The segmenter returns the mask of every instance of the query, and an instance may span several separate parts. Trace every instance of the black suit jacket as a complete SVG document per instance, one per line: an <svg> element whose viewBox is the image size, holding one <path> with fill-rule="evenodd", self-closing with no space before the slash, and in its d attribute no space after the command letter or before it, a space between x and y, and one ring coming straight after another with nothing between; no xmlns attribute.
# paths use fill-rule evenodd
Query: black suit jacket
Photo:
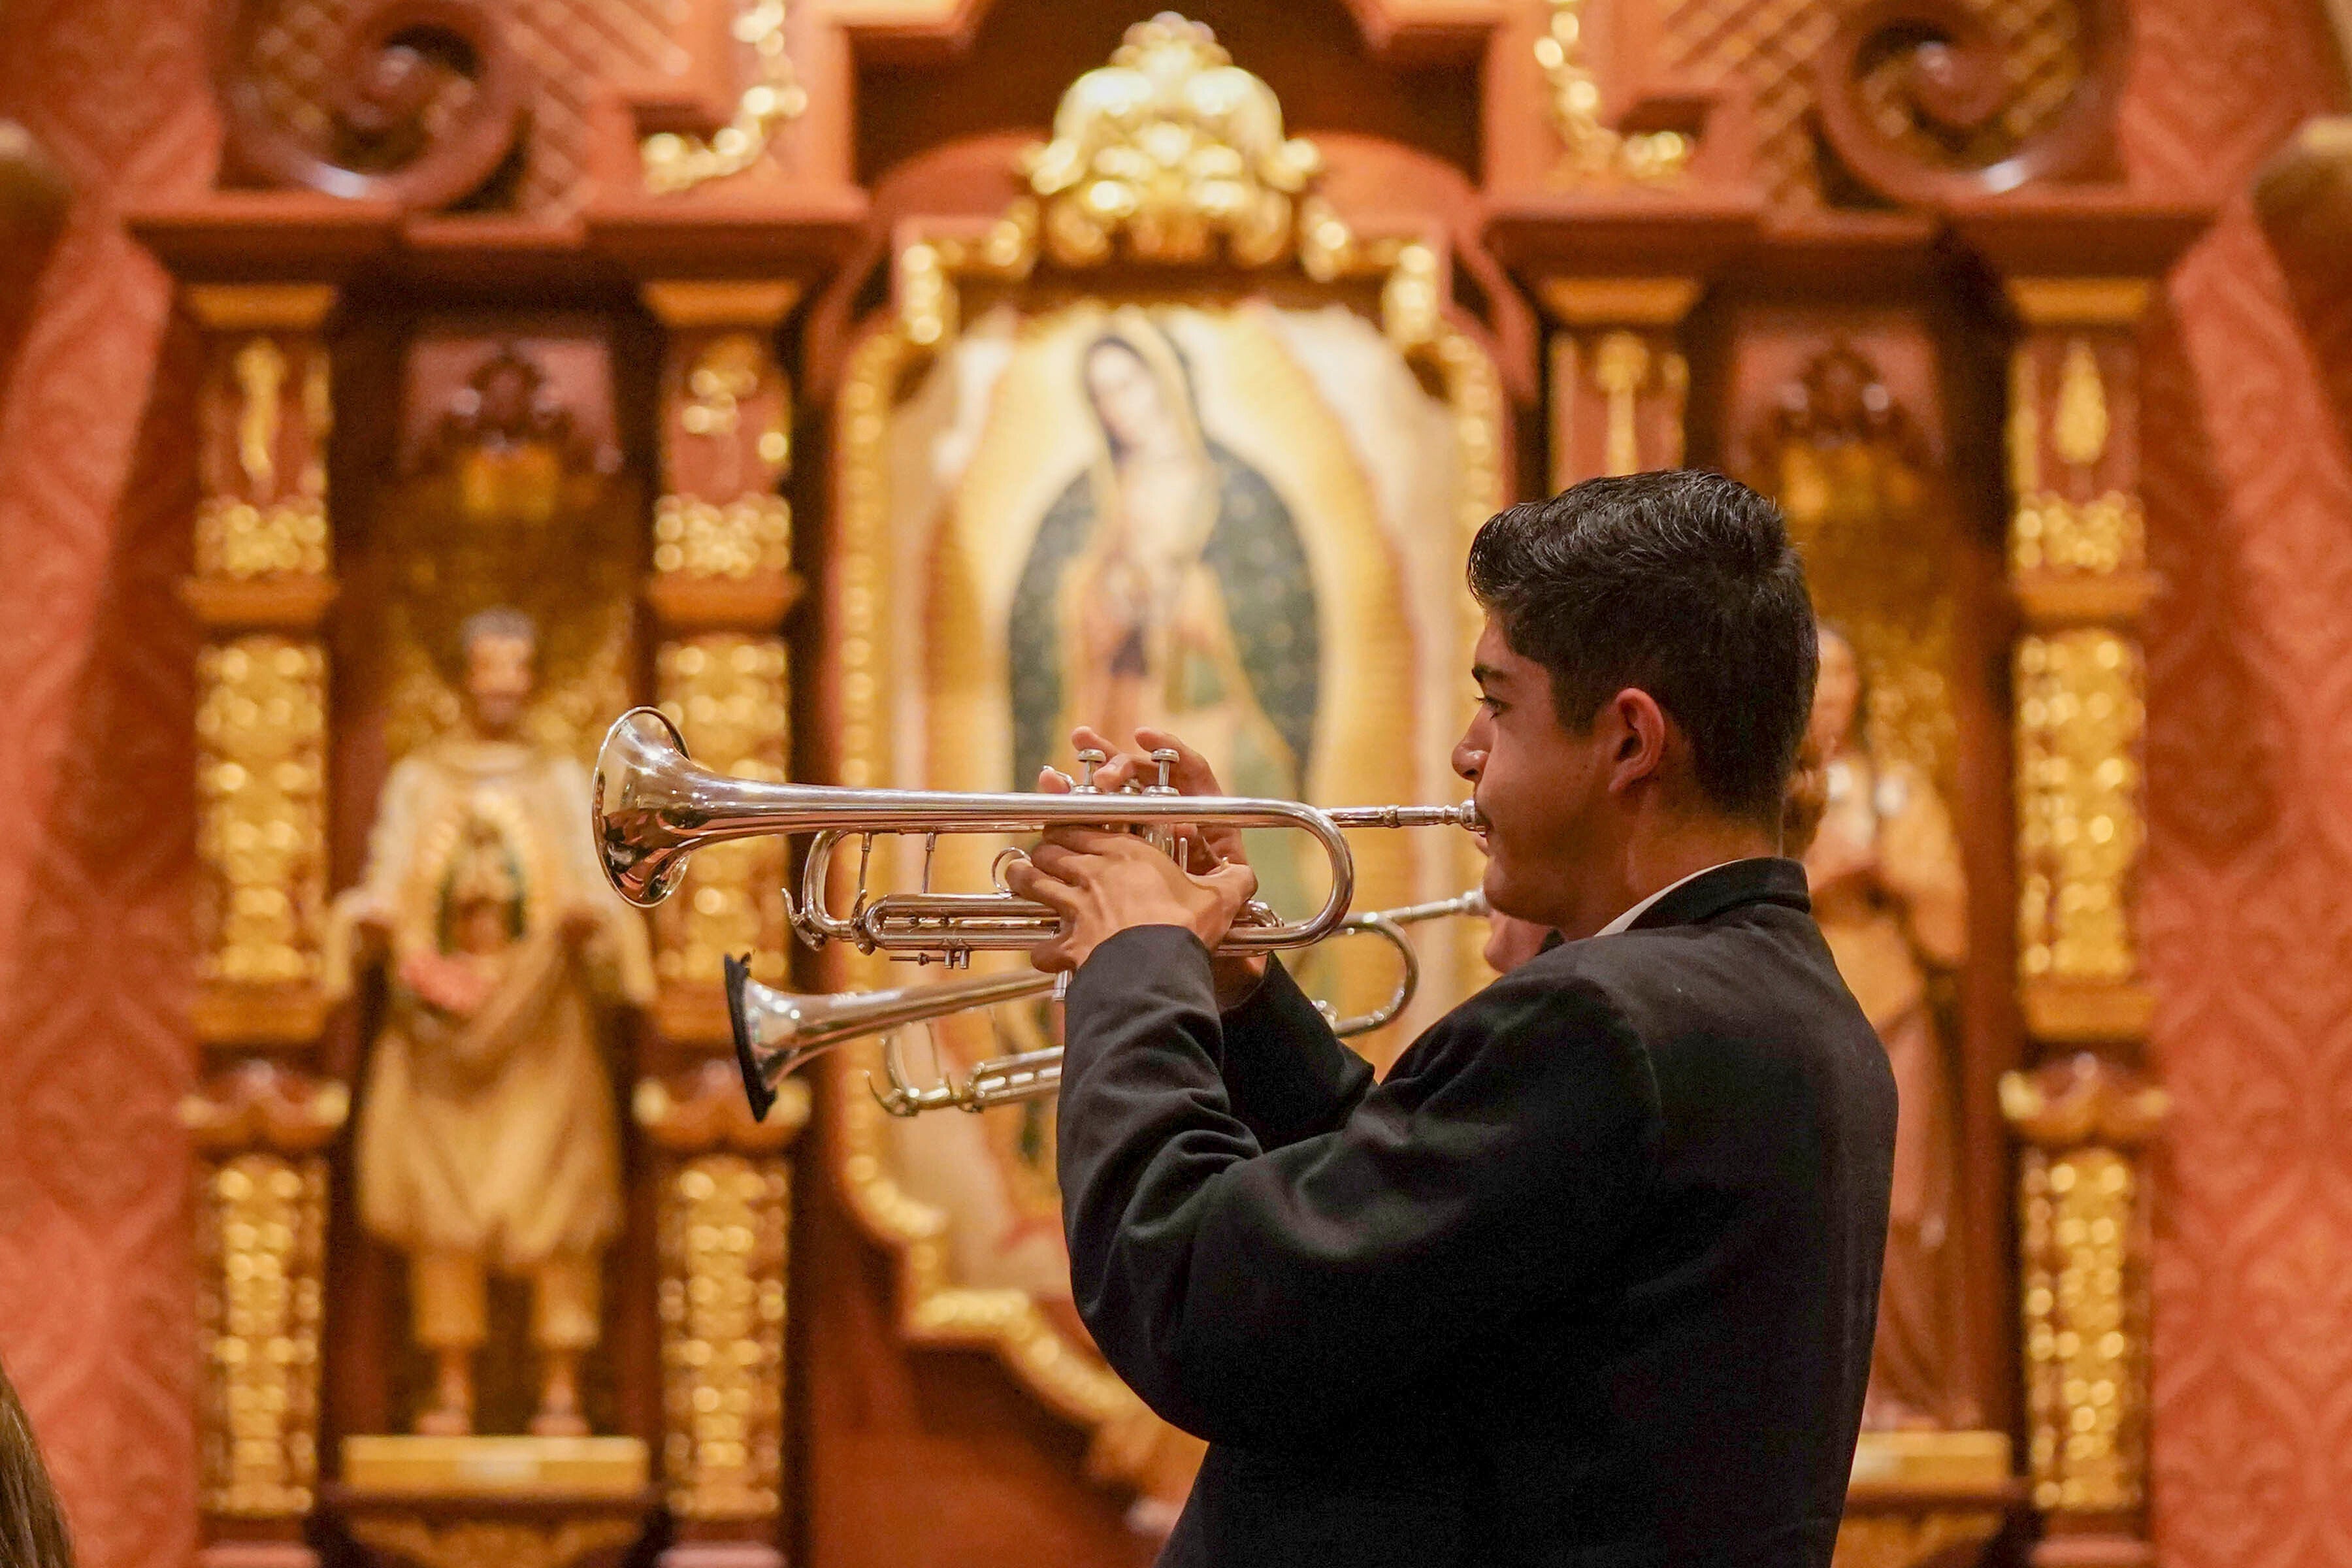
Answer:
<svg viewBox="0 0 2352 1568"><path fill-rule="evenodd" d="M1058 1130L1060 1172L1076 1305L1106 1357L1156 1411L1212 1445L1163 1563L1233 1565L1829 1563L1868 1373L1886 1220L1896 1099L1883 1048L1834 970L1794 861L1758 858L1718 868L1677 888L1625 932L1557 946L1476 994L1419 1037L1382 1082L1339 1043L1277 963L1248 1003L1220 1018L1205 951L1189 932L1165 926L1127 931L1096 950L1069 989Z"/></svg>

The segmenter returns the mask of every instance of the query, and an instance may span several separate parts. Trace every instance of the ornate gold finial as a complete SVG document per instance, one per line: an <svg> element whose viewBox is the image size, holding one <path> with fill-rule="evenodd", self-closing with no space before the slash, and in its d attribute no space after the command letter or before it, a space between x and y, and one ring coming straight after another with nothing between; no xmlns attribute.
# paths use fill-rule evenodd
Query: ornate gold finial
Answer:
<svg viewBox="0 0 2352 1568"><path fill-rule="evenodd" d="M744 0L731 27L732 37L751 49L755 61L755 80L741 93L734 118L708 139L665 132L646 138L639 147L646 189L656 195L677 195L709 181L728 178L752 166L765 153L773 135L805 110L809 100L787 49L787 7L785 0Z"/></svg>
<svg viewBox="0 0 2352 1568"><path fill-rule="evenodd" d="M1624 134L1605 124L1601 116L1602 94L1595 75L1583 62L1584 0L1549 0L1548 29L1534 46L1535 58L1546 79L1550 116L1563 150L1554 177L1562 184L1666 185L1679 181L1686 174L1696 149L1692 137L1673 129Z"/></svg>
<svg viewBox="0 0 2352 1568"><path fill-rule="evenodd" d="M1593 381L1606 399L1607 416L1603 468L1610 477L1633 474L1642 468L1638 446L1637 397L1650 374L1651 356L1641 338L1633 332L1620 331L1604 335L1594 350Z"/></svg>
<svg viewBox="0 0 2352 1568"><path fill-rule="evenodd" d="M2105 451L2110 425L2105 390L2095 353L2086 339L2077 336L2067 343L2062 365L2053 434L2058 455L2068 464L2085 468L2097 462Z"/></svg>
<svg viewBox="0 0 2352 1568"><path fill-rule="evenodd" d="M1066 90L1056 111L1053 140L1024 153L1020 169L1045 206L1045 246L1065 266L1106 260L1121 233L1137 257L1160 261L1206 260L1222 234L1235 263L1260 266L1282 257L1294 240L1294 201L1323 168L1319 151L1304 139L1285 138L1280 103L1263 79L1236 67L1206 26L1164 12L1130 28L1108 66L1085 73Z"/></svg>

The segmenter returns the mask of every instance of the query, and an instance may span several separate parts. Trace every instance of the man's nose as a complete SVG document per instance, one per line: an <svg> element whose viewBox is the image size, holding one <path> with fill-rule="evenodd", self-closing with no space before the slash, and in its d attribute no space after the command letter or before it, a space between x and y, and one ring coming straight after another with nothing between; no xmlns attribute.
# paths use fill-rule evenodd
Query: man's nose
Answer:
<svg viewBox="0 0 2352 1568"><path fill-rule="evenodd" d="M1487 753L1485 748L1474 745L1467 736L1454 747L1451 760L1454 770L1461 777L1474 784L1477 782L1483 770Z"/></svg>

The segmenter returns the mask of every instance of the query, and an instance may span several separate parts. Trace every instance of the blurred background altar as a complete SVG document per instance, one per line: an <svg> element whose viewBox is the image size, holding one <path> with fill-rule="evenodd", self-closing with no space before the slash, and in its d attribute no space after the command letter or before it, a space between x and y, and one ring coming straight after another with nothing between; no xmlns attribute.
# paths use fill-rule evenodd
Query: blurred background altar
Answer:
<svg viewBox="0 0 2352 1568"><path fill-rule="evenodd" d="M1497 506L1593 475L1701 462L1780 498L1836 637L1817 721L1832 784L1812 869L1825 929L1897 1066L1906 1121L1873 1398L1838 1554L1843 1568L2003 1563L2271 1568L2352 1562L2352 144L2339 0L1201 0L1181 17L1078 0L0 0L0 686L11 701L0 853L0 1339L92 1566L1144 1563L1198 1458L1097 1360L1066 1300L1046 1107L894 1121L865 1091L878 1047L845 1051L754 1122L728 1059L721 958L803 992L890 984L898 971L788 942L780 846L715 849L649 921L607 898L588 858L583 761L622 707L659 702L702 758L741 777L1001 789L1032 779L1072 720L1174 724L1244 788L1334 805L1452 798L1445 757L1468 698L1462 545ZM1461 845L1362 842L1361 902L1440 898L1475 878ZM956 1062L1042 1041L1044 1005L949 1020L928 1047ZM1484 973L1459 923L1423 931L1423 1021ZM1387 988L1376 953L1310 962L1315 986L1351 1010ZM1260 852L1276 900L1310 900L1316 870ZM941 846L940 882L976 887L988 853Z"/></svg>

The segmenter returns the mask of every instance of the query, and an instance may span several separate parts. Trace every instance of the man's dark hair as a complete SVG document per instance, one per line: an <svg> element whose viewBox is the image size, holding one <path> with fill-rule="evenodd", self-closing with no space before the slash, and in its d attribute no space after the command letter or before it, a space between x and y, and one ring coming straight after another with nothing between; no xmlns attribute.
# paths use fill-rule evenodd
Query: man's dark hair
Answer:
<svg viewBox="0 0 2352 1568"><path fill-rule="evenodd" d="M1473 595L1495 619L1513 651L1548 669L1557 717L1570 731L1587 730L1601 703L1627 687L1646 690L1689 739L1698 785L1710 804L1727 814L1775 822L1809 717L1818 666L1817 632L1804 574L1776 504L1748 487L1714 472L1683 469L1586 480L1552 498L1512 506L1483 524L1469 551L1468 581Z"/></svg>

